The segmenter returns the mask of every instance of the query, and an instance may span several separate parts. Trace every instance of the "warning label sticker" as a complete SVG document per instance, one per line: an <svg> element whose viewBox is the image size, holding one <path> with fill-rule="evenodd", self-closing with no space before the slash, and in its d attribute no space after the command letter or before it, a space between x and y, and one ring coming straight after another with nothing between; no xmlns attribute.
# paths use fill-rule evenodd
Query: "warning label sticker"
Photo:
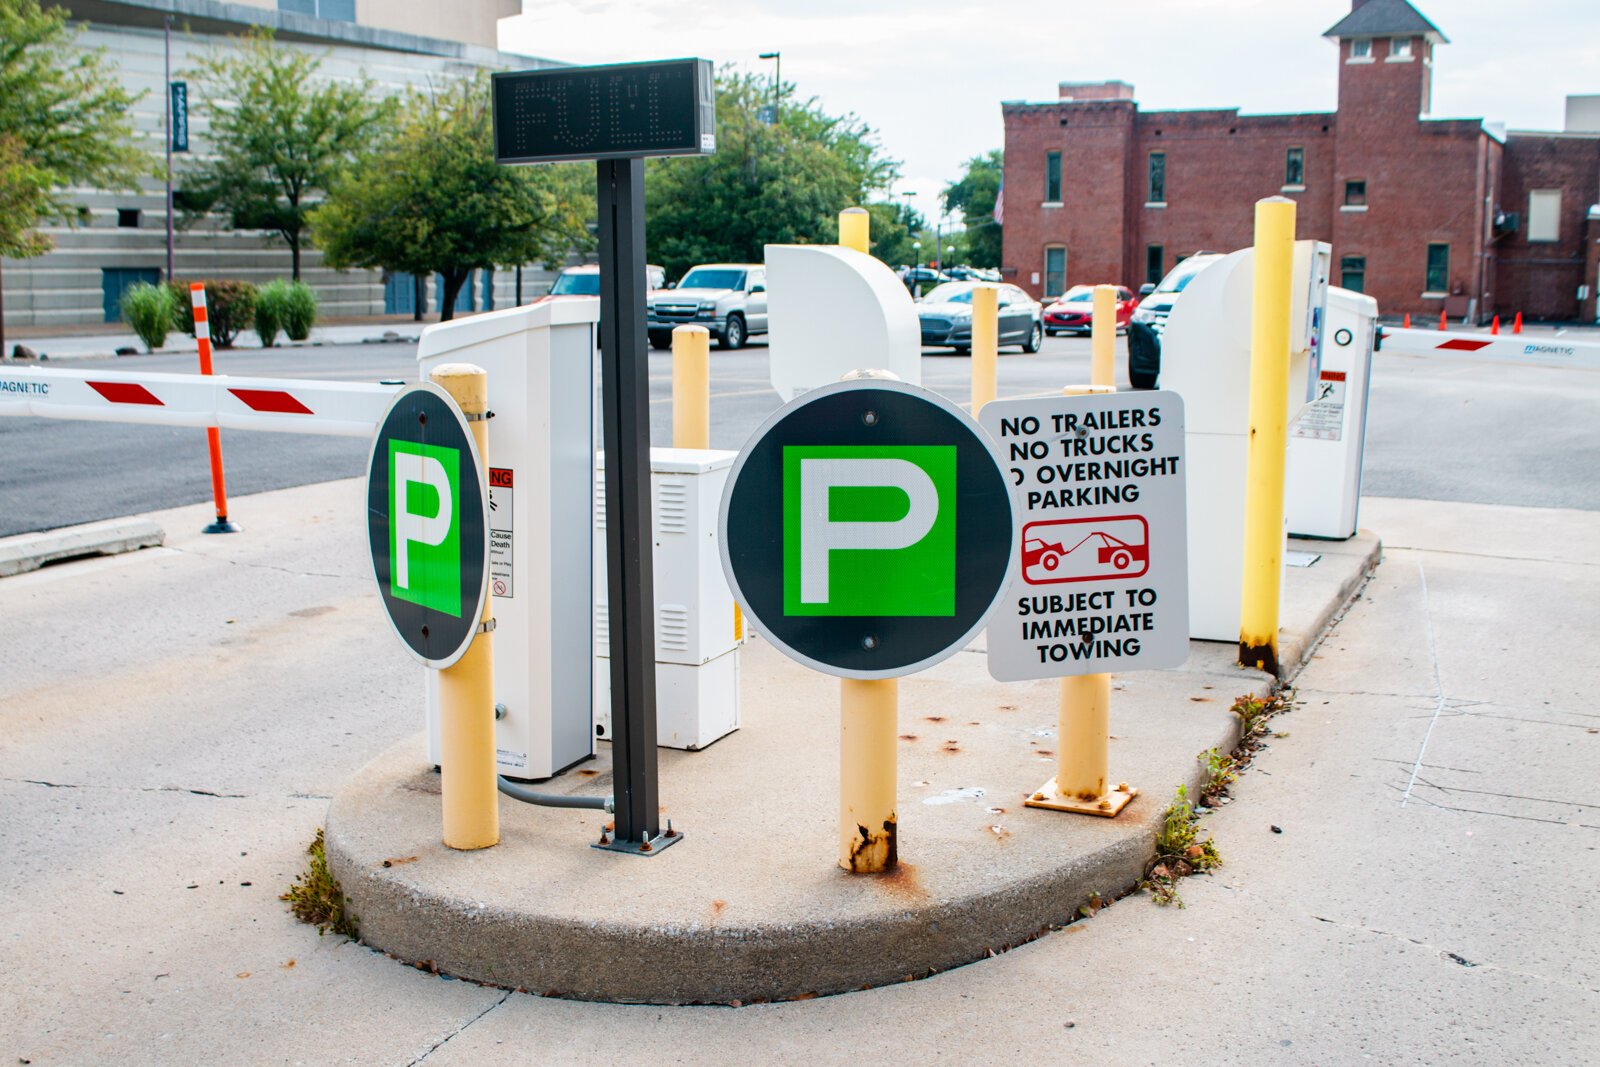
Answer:
<svg viewBox="0 0 1600 1067"><path fill-rule="evenodd" d="M507 468L489 468L489 567L491 592L493 596L507 598L514 597L513 566L513 510L514 470Z"/></svg>
<svg viewBox="0 0 1600 1067"><path fill-rule="evenodd" d="M1291 435L1300 438L1334 441L1341 441L1343 434L1347 377L1346 372L1322 370L1317 388L1315 400L1305 407L1291 427Z"/></svg>

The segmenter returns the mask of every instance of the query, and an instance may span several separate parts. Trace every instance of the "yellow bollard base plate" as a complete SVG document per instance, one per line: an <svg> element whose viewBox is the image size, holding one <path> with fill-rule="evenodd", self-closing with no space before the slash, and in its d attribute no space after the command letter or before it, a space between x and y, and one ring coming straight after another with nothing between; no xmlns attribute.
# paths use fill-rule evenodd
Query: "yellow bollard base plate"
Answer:
<svg viewBox="0 0 1600 1067"><path fill-rule="evenodd" d="M1077 797L1060 795L1057 788L1056 778L1052 777L1025 801L1026 806L1109 818L1116 817L1139 793L1138 788L1121 783L1113 790L1100 797L1086 800Z"/></svg>

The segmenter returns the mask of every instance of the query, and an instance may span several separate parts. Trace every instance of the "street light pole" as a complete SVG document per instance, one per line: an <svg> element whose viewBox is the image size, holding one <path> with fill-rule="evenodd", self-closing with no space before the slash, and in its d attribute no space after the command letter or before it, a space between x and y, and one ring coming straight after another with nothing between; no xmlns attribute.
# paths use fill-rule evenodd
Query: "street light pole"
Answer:
<svg viewBox="0 0 1600 1067"><path fill-rule="evenodd" d="M775 61L775 68L773 90L773 103L774 125L780 116L781 102L781 51L760 54L759 58L765 60L770 59Z"/></svg>
<svg viewBox="0 0 1600 1067"><path fill-rule="evenodd" d="M174 268L174 240L172 174L173 121L170 46L171 15L164 15L164 56L166 112L165 133L166 147L165 157L166 169L165 192L166 281L172 281Z"/></svg>

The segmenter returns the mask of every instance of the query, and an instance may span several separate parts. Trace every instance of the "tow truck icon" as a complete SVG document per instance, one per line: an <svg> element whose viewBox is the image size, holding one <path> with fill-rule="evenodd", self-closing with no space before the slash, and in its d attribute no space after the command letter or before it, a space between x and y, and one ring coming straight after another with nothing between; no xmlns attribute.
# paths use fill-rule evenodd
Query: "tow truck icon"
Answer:
<svg viewBox="0 0 1600 1067"><path fill-rule="evenodd" d="M1090 519L1061 520L1031 523L1022 530L1022 570L1024 581L1030 584L1044 584L1140 577L1149 569L1148 522L1141 516L1116 516Z"/></svg>

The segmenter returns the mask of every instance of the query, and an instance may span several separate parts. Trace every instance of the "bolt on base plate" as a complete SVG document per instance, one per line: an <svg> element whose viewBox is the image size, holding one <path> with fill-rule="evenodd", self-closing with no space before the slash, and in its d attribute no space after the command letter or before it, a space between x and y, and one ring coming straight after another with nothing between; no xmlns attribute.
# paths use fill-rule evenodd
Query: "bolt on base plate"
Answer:
<svg viewBox="0 0 1600 1067"><path fill-rule="evenodd" d="M1073 796L1059 795L1056 780L1054 776L1025 800L1025 806L1111 818L1119 814L1139 793L1138 788L1121 782L1112 790L1102 796L1086 800Z"/></svg>
<svg viewBox="0 0 1600 1067"><path fill-rule="evenodd" d="M683 839L683 832L669 829L650 839L646 842L619 840L612 834L602 834L601 841L590 846L595 849L650 857L658 854Z"/></svg>

